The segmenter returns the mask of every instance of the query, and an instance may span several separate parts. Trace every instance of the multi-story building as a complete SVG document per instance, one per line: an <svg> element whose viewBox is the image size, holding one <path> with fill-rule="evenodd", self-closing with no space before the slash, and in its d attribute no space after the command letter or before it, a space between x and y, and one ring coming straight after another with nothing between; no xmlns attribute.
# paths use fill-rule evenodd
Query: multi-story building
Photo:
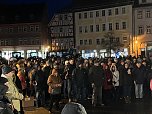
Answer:
<svg viewBox="0 0 152 114"><path fill-rule="evenodd" d="M48 45L47 42L48 37L47 26L48 20L47 7L43 4L34 4L30 5L23 5L5 6L1 6L0 9L0 48L2 57L4 57L8 59L11 57L12 57L12 52L19 52L21 53L21 57L25 57L26 58L32 56L30 55L32 52L36 55L33 56L45 57L46 52L45 51Z"/></svg>
<svg viewBox="0 0 152 114"><path fill-rule="evenodd" d="M61 12L63 13L58 13L54 15L50 22L48 26L49 26L49 35L51 42L50 48L51 47L50 51L56 53L57 55L61 55L65 52L67 52L70 48L74 48L75 47L74 44L75 46L74 32L73 13L67 12Z"/></svg>
<svg viewBox="0 0 152 114"><path fill-rule="evenodd" d="M111 56L116 56L114 55L116 51L119 52L124 55L128 55L128 54L130 50L130 41L132 38L132 18L133 2L123 2L121 3L117 3L113 4L103 5L93 7L85 7L80 9L76 9L75 12L75 30L76 46L81 52L83 57L91 57L95 56L100 57L104 57L109 56L108 50L104 46L105 41L109 40L110 43L112 41L108 39L107 40L106 34L112 31L113 35L112 42L119 43L124 45L120 47L119 46L116 50L112 50L113 47L109 48L111 49ZM112 44L108 44L109 46Z"/></svg>
<svg viewBox="0 0 152 114"><path fill-rule="evenodd" d="M132 43L135 45L131 48L133 48L135 52L133 52L137 55L147 56L151 56L152 58L152 0L138 0L138 2L135 6L133 12L134 17L133 18L133 27L134 33L133 31L134 35L133 34L134 38Z"/></svg>

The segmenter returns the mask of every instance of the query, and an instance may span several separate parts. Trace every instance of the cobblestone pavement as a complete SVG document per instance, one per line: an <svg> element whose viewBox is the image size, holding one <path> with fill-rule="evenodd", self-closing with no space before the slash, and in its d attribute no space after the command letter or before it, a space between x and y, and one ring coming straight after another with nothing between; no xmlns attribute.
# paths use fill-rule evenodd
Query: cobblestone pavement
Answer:
<svg viewBox="0 0 152 114"><path fill-rule="evenodd" d="M134 101L130 104L119 103L117 104L113 104L105 106L92 107L90 103L88 102L84 104L84 106L88 114L152 114L152 99L147 99L139 101ZM41 108L29 107L31 108L26 108L25 110L25 114L49 114L48 110L46 109L48 108L39 107ZM54 113L52 114L60 114L60 112L54 111ZM62 108L64 105L65 104L62 104Z"/></svg>

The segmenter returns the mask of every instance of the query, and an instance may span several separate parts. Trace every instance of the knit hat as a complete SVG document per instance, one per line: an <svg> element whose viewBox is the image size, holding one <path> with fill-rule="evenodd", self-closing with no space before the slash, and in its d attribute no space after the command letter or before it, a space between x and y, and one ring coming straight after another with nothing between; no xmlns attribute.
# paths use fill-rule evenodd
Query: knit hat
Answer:
<svg viewBox="0 0 152 114"><path fill-rule="evenodd" d="M2 67L2 74L7 74L12 71L14 70L9 66L6 65Z"/></svg>
<svg viewBox="0 0 152 114"><path fill-rule="evenodd" d="M62 110L61 114L87 114L86 110L85 109L81 104L73 102L70 102L66 104Z"/></svg>

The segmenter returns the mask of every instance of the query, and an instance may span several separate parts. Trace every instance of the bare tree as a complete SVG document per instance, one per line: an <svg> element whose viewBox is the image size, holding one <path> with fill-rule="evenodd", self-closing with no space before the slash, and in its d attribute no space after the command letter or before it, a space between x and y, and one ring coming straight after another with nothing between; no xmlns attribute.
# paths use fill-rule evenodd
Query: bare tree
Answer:
<svg viewBox="0 0 152 114"><path fill-rule="evenodd" d="M124 46L125 45L121 43L119 37L115 37L115 35L113 31L110 31L106 33L105 32L104 39L102 40L102 44L101 45L105 48L106 48L110 55L111 58L111 50L115 51L119 49L119 48Z"/></svg>

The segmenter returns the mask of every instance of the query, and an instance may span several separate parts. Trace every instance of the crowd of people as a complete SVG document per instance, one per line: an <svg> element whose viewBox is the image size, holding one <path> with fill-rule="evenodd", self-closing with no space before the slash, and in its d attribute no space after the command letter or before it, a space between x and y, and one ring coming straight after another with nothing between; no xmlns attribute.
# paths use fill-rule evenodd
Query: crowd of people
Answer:
<svg viewBox="0 0 152 114"><path fill-rule="evenodd" d="M6 91L0 91L0 104L4 99L8 99L7 103L12 103L12 100L15 99L21 100L26 97L35 97L36 101L35 106L38 107L44 106L49 103L49 111L52 112L53 104L56 110L60 110L60 103L61 99L66 99L70 102L72 101L77 102L82 104L86 101L90 99L93 107L98 106L109 105L113 103L123 102L128 104L134 99L140 102L144 97L151 96L150 83L152 76L151 61L146 58L137 57L131 57L131 56L120 58L91 58L85 59L81 57L78 58L72 57L65 58L52 56L52 57L45 59L25 59L17 60L6 62L1 62L0 72L1 74L1 78L6 79L3 83L0 82L0 89L4 90Z"/></svg>

